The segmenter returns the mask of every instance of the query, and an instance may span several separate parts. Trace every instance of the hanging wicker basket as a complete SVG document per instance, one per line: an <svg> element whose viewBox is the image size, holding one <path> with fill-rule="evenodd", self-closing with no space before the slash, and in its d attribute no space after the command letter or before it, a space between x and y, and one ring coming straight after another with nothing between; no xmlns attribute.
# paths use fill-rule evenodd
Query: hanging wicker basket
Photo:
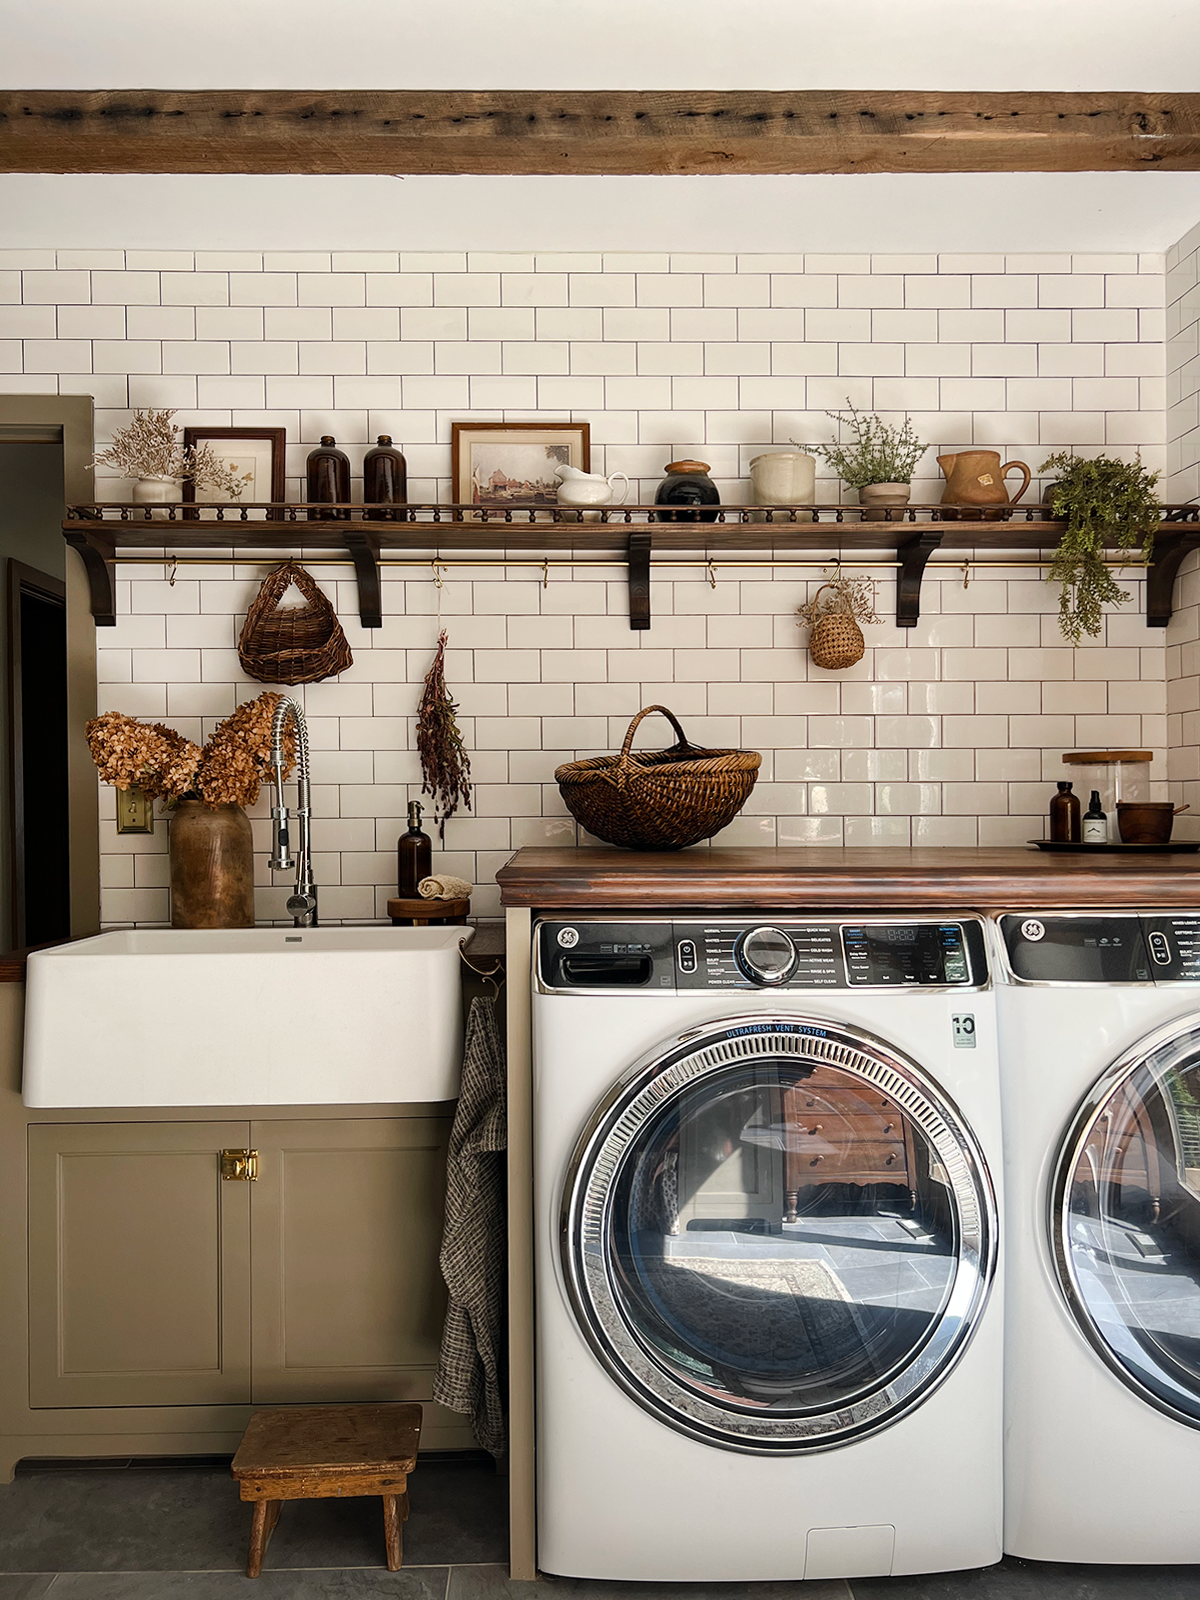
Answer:
<svg viewBox="0 0 1200 1600"><path fill-rule="evenodd" d="M239 660L246 674L263 683L292 685L318 681L340 673L354 664L351 650L334 609L311 575L299 564L289 559L273 570L264 581L247 614L238 645ZM293 583L308 603L303 607L279 609L280 600Z"/></svg>
<svg viewBox="0 0 1200 1600"><path fill-rule="evenodd" d="M809 654L814 664L826 670L842 670L854 665L863 657L865 650L864 635L853 615L843 609L831 609L817 616L811 628L808 643ZM821 586L814 598L814 604L826 589L836 588L831 583ZM835 589L834 606L838 603Z"/></svg>
<svg viewBox="0 0 1200 1600"><path fill-rule="evenodd" d="M675 850L707 839L726 826L740 811L754 786L762 756L752 751L707 749L690 745L674 713L662 706L651 706L638 713L629 725L620 754L561 765L554 774L567 808L588 831L607 843L634 850ZM633 735L644 718L656 711L667 717L678 736L677 744L660 752L632 752Z"/></svg>

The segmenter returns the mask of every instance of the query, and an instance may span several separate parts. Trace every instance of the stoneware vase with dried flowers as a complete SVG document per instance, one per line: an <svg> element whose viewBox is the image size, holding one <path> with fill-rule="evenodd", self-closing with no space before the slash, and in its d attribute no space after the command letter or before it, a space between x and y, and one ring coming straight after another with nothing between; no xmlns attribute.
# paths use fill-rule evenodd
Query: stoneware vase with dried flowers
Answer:
<svg viewBox="0 0 1200 1600"><path fill-rule="evenodd" d="M244 808L236 804L221 804L211 808L199 799L181 799L170 814L169 837L171 925L177 928L246 928L254 926L254 874L252 829Z"/></svg>
<svg viewBox="0 0 1200 1600"><path fill-rule="evenodd" d="M248 702L221 723L203 748L163 724L146 724L120 713L107 713L86 725L90 749L102 777L120 789L136 785L153 798L164 798L170 806L169 839L172 926L178 928L241 928L254 926L254 877L252 832L244 807L254 804L270 772L270 727L279 695L269 691ZM294 760L294 737L285 734L286 771Z"/></svg>

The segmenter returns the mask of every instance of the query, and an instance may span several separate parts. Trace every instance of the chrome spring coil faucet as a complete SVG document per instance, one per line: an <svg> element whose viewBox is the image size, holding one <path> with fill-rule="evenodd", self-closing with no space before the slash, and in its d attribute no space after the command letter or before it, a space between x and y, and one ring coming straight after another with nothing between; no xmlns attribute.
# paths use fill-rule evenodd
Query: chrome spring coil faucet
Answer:
<svg viewBox="0 0 1200 1600"><path fill-rule="evenodd" d="M283 696L276 707L272 721L270 758L273 769L275 802L272 808L273 842L269 865L272 871L286 871L295 866L297 883L285 906L296 927L316 927L318 923L317 890L313 880L311 857L311 808L309 743L304 713L299 703ZM289 718L293 721L295 735L297 796L294 812L285 805L283 795L283 730ZM292 854L289 821L294 814L296 824L295 855Z"/></svg>

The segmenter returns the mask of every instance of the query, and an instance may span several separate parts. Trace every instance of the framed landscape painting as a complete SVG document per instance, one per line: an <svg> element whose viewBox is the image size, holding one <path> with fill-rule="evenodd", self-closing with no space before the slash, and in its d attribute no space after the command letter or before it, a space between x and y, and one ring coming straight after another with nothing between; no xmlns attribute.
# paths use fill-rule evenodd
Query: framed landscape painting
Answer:
<svg viewBox="0 0 1200 1600"><path fill-rule="evenodd" d="M514 505L552 507L557 503L558 481L554 475L559 465L569 465L586 472L590 470L590 424L569 422L485 423L452 423L452 493L455 504L500 509Z"/></svg>

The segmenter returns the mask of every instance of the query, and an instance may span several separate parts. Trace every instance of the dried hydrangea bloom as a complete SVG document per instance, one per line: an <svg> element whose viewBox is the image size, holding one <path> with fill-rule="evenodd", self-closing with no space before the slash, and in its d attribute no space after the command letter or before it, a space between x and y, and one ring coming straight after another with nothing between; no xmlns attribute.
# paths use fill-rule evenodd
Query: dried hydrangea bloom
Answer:
<svg viewBox="0 0 1200 1600"><path fill-rule="evenodd" d="M261 785L271 778L271 728L275 709L282 697L276 692L268 691L245 703L219 725L205 746L195 786L207 805L232 804L251 806L257 801ZM290 725L283 730L284 776L291 774L295 758L295 740Z"/></svg>
<svg viewBox="0 0 1200 1600"><path fill-rule="evenodd" d="M86 726L89 748L102 778L120 790L138 786L150 797L180 798L196 789L196 776L202 753L199 746L165 725L143 723L122 713L110 712L91 720Z"/></svg>

